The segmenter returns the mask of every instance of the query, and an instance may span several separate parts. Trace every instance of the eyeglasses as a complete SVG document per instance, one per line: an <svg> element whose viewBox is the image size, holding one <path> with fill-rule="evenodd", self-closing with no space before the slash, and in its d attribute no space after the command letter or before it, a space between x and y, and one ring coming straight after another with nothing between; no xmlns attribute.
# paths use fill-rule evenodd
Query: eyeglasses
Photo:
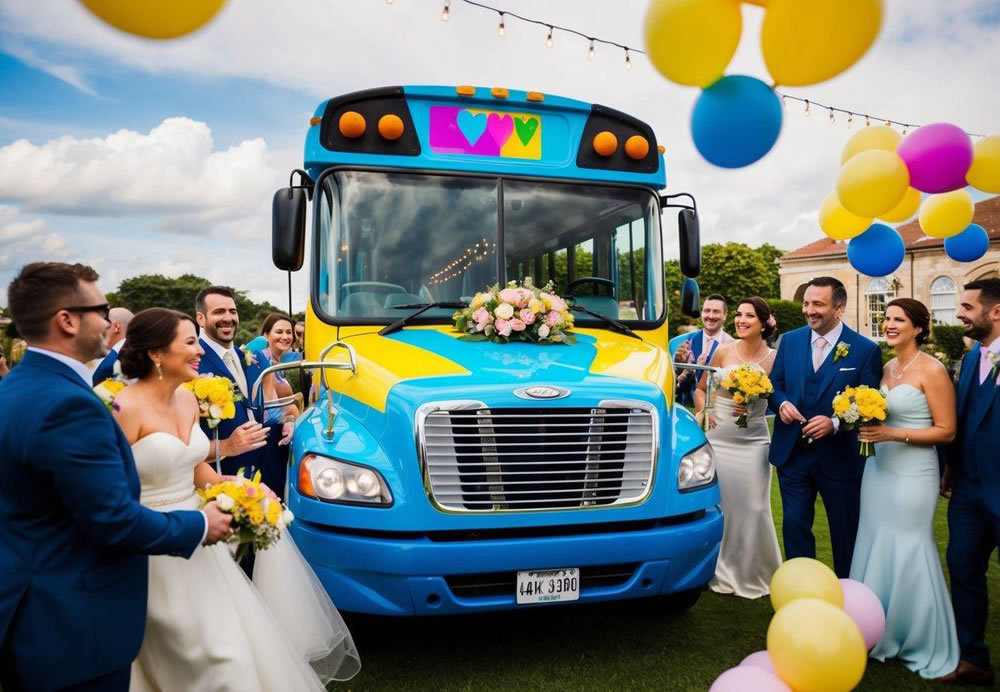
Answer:
<svg viewBox="0 0 1000 692"><path fill-rule="evenodd" d="M110 307L108 303L102 303L102 304L83 306L72 306L60 308L60 310L65 310L71 312L83 313L90 312L95 312L101 315L105 321L109 321Z"/></svg>

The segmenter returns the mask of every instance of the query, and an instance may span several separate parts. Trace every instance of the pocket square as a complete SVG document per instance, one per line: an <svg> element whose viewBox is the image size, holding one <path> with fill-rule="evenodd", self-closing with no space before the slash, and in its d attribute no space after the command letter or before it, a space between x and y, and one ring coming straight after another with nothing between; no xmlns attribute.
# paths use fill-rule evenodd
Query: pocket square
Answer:
<svg viewBox="0 0 1000 692"><path fill-rule="evenodd" d="M851 371L853 371L857 369L855 367L851 367L849 368L840 368L840 372Z"/></svg>

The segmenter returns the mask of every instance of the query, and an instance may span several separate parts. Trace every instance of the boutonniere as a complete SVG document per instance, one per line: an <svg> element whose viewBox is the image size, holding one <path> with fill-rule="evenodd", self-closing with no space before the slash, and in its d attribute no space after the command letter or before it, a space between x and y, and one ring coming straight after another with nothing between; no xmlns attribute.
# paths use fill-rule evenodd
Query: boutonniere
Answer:
<svg viewBox="0 0 1000 692"><path fill-rule="evenodd" d="M244 363L247 367L258 365L258 360L256 354L251 351L245 345L240 347L241 352L242 350Z"/></svg>
<svg viewBox="0 0 1000 692"><path fill-rule="evenodd" d="M119 406L114 400L116 395L127 386L125 382L117 379L108 378L92 388L95 393L110 411L115 411L119 410Z"/></svg>
<svg viewBox="0 0 1000 692"><path fill-rule="evenodd" d="M989 352L988 357L991 364L990 378L994 379L995 383L998 383L1000 372L1000 354Z"/></svg>
<svg viewBox="0 0 1000 692"><path fill-rule="evenodd" d="M847 357L849 355L850 347L846 342L839 342L835 348L833 361L836 362Z"/></svg>

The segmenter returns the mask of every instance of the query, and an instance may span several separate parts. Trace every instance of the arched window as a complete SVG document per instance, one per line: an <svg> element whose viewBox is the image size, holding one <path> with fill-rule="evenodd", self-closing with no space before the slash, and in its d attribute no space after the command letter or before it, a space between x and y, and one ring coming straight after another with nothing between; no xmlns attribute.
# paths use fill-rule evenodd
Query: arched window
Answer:
<svg viewBox="0 0 1000 692"><path fill-rule="evenodd" d="M954 280L947 276L939 276L931 283L931 310L933 322L941 324L957 324L956 314L957 290Z"/></svg>
<svg viewBox="0 0 1000 692"><path fill-rule="evenodd" d="M869 320L869 336L876 339L882 339L881 326L884 316L886 305L894 296L894 292L889 280L883 276L869 279L866 288L866 292Z"/></svg>

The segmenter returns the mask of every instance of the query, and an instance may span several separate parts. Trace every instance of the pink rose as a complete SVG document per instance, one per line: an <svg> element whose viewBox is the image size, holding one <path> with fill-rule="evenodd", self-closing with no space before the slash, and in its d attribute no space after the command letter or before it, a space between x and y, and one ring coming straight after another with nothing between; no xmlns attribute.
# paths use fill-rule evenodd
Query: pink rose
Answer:
<svg viewBox="0 0 1000 692"><path fill-rule="evenodd" d="M521 319L515 318L509 322L512 330L518 332L523 331L526 327L526 325Z"/></svg>
<svg viewBox="0 0 1000 692"><path fill-rule="evenodd" d="M490 321L490 315L489 311L482 307L480 307L473 313L472 317L476 324L476 330L481 332Z"/></svg>
<svg viewBox="0 0 1000 692"><path fill-rule="evenodd" d="M497 333L504 337L508 337L511 333L511 325L510 321L500 318L495 321L495 326Z"/></svg>
<svg viewBox="0 0 1000 692"><path fill-rule="evenodd" d="M556 295L552 294L549 297L553 312L554 311L561 311L566 309L567 305L565 301Z"/></svg>
<svg viewBox="0 0 1000 692"><path fill-rule="evenodd" d="M514 305L519 301L520 297L518 290L511 288L507 288L500 291L498 296L500 301Z"/></svg>
<svg viewBox="0 0 1000 692"><path fill-rule="evenodd" d="M519 315L521 320L527 325L533 324L535 321L535 314L529 308L521 309Z"/></svg>
<svg viewBox="0 0 1000 692"><path fill-rule="evenodd" d="M550 329L546 324L541 324L538 328L537 332L539 338L543 339L548 337L550 333Z"/></svg>
<svg viewBox="0 0 1000 692"><path fill-rule="evenodd" d="M562 323L563 319L557 310L552 310L546 315L545 322L549 327L555 326Z"/></svg>

